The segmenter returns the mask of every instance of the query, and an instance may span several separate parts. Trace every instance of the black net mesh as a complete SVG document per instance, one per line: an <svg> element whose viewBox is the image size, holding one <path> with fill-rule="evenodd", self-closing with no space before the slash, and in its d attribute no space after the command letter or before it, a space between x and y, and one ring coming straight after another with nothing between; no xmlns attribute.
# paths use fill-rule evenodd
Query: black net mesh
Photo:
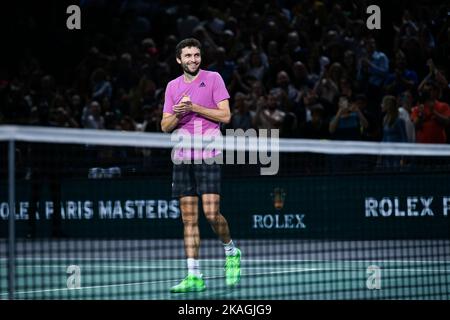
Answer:
<svg viewBox="0 0 450 320"><path fill-rule="evenodd" d="M206 285L206 291L181 294L171 293L170 289L187 275L187 265L183 241L183 222L180 201L171 194L172 173L171 148L154 148L67 144L16 142L15 147L15 275L14 298L22 299L312 299L448 299L450 290L449 242L450 184L449 158L444 156L379 155L361 154L337 154L298 152L281 152L279 156L279 172L275 175L261 175L261 164L222 164L220 211L227 220L233 242L242 252L240 284L230 287L226 282L224 247L211 225L200 198L197 205L200 240L199 267ZM2 299L8 298L8 224L9 212L7 177L7 144L2 142L0 210L1 259L0 294Z"/></svg>

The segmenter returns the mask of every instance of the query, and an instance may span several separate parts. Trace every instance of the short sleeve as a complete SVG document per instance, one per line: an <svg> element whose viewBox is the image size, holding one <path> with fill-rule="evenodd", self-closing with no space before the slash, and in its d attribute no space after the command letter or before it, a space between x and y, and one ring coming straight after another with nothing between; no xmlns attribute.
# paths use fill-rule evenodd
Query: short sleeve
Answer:
<svg viewBox="0 0 450 320"><path fill-rule="evenodd" d="M166 88L165 95L164 105L163 110L164 113L168 113L173 114L173 107L175 103L174 102L172 96L171 83L169 82Z"/></svg>
<svg viewBox="0 0 450 320"><path fill-rule="evenodd" d="M230 98L229 94L227 90L224 82L222 78L219 73L215 73L215 78L213 90L213 100L216 106L220 101L222 101Z"/></svg>
<svg viewBox="0 0 450 320"><path fill-rule="evenodd" d="M450 117L450 106L448 104L444 103L441 104L442 108L441 107L442 111L440 109L439 112L440 112L447 117Z"/></svg>

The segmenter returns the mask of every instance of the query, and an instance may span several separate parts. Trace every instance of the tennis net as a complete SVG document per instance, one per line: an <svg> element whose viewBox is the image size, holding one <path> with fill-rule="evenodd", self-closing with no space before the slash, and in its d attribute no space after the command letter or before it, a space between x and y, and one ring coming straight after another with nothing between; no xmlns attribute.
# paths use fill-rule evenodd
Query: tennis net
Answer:
<svg viewBox="0 0 450 320"><path fill-rule="evenodd" d="M172 151L178 142L166 134L7 126L0 128L0 299L340 299L450 299L450 146L342 141L303 140L241 137L224 144L221 186L220 211L227 220L233 241L242 252L240 283L232 288L226 285L224 270L225 256L223 246L209 224L199 203L200 267L207 289L202 292L172 294L169 290L187 275L183 237L183 221L179 199L172 197Z"/></svg>

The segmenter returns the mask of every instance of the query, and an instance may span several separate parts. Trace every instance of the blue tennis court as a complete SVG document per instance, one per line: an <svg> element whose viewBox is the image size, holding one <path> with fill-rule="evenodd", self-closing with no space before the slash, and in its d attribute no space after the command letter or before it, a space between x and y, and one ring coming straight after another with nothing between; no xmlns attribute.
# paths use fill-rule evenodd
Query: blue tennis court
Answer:
<svg viewBox="0 0 450 320"><path fill-rule="evenodd" d="M89 241L91 251L83 251L79 239L76 243L69 240L51 241L42 240L34 243L19 242L16 264L16 282L15 299L117 299L124 300L154 299L158 300L183 299L268 299L272 300L307 299L321 300L348 299L450 299L450 248L448 241L425 240L407 241L338 241L244 240L238 241L243 252L241 283L232 289L225 285L223 268L224 260L220 250L211 250L216 241L206 240L203 245L209 249L200 265L208 288L202 293L172 294L168 289L186 275L186 261L182 258L182 242L178 240L100 241ZM6 259L1 259L0 299L8 299ZM72 272L70 266L78 268L78 283L71 281ZM127 252L126 248L132 248L137 246L141 249ZM439 259L436 259L436 248L440 248ZM93 247L104 248L96 253ZM35 251L23 254L31 248ZM52 252L45 252L51 246ZM170 247L174 250L163 250Z"/></svg>

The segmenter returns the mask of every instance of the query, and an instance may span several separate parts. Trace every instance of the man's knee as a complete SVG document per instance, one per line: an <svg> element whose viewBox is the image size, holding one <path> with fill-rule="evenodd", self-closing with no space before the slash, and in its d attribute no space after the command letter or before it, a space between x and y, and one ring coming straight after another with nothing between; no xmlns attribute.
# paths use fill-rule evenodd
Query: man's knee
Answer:
<svg viewBox="0 0 450 320"><path fill-rule="evenodd" d="M184 225L190 225L194 226L198 224L198 215L196 214L183 214L182 216L182 220Z"/></svg>
<svg viewBox="0 0 450 320"><path fill-rule="evenodd" d="M215 224L219 223L222 219L221 220L221 215L219 211L220 210L208 210L204 212L206 213L205 214L206 218L210 224Z"/></svg>

